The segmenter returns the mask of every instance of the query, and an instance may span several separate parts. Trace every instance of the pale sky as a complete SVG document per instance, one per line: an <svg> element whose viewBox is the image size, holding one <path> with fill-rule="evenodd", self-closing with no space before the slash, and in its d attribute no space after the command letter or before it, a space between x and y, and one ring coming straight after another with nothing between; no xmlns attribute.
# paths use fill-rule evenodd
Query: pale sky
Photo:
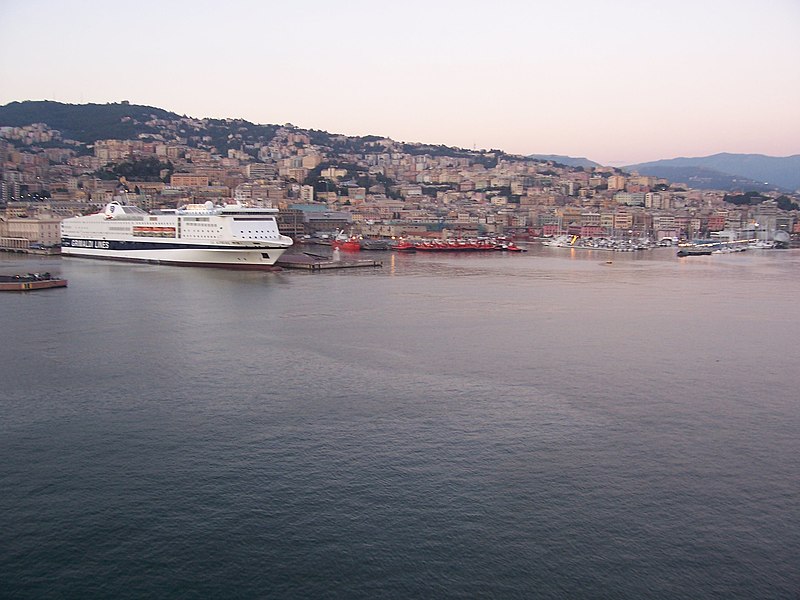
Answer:
<svg viewBox="0 0 800 600"><path fill-rule="evenodd" d="M70 103L130 101L196 117L235 117L258 123L285 123L350 135L380 135L395 139L510 152L584 156L605 164L625 164L681 156L702 156L719 152L761 153L776 156L800 154L800 0L510 0L294 1L216 0L170 1L0 0L0 105L13 101L47 99Z"/></svg>

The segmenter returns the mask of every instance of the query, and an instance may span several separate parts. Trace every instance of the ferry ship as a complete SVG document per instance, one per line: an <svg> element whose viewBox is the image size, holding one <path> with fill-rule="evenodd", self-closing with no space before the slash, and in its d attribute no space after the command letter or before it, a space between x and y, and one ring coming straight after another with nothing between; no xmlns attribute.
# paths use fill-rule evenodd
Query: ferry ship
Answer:
<svg viewBox="0 0 800 600"><path fill-rule="evenodd" d="M249 207L238 204L219 206L210 201L203 204L190 204L182 208L151 214L137 207L115 201L106 205L104 212L65 219L61 225L61 255L92 258L180 265L259 270L272 270L278 258L294 243L291 238L280 233L276 221L277 209Z"/></svg>

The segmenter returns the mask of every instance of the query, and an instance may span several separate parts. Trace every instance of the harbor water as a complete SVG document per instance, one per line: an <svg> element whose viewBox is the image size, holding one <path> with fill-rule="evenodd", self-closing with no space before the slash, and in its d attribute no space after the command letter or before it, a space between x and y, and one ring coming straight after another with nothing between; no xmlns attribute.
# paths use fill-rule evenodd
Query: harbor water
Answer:
<svg viewBox="0 0 800 600"><path fill-rule="evenodd" d="M70 258L0 255L0 273L48 272L69 279L69 288L0 295L0 596L12 598L797 598L800 593L800 318L800 250L676 258L674 248L623 254L536 246L525 254L417 255L375 253L383 268L263 273L114 263Z"/></svg>

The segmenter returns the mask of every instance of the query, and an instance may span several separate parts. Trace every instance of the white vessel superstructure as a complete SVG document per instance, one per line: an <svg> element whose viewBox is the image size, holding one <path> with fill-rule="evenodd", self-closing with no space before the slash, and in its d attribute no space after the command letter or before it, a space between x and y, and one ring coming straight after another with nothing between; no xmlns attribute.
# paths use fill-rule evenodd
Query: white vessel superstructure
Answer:
<svg viewBox="0 0 800 600"><path fill-rule="evenodd" d="M115 201L107 204L103 212L91 215L74 217L64 220L61 225L62 255L92 258L181 265L247 269L270 269L293 242L291 238L280 234L276 220L277 208L249 207L237 204L219 206L209 201L203 204L190 204L182 208L151 214L135 206L125 205Z"/></svg>

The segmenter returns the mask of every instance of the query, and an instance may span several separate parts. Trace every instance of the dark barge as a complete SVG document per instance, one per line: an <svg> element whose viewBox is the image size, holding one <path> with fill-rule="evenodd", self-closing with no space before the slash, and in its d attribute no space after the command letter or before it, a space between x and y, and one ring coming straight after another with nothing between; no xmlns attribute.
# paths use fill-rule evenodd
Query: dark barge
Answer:
<svg viewBox="0 0 800 600"><path fill-rule="evenodd" d="M67 287L67 280L54 277L47 273L30 273L23 275L0 275L0 291L24 291L62 287Z"/></svg>

